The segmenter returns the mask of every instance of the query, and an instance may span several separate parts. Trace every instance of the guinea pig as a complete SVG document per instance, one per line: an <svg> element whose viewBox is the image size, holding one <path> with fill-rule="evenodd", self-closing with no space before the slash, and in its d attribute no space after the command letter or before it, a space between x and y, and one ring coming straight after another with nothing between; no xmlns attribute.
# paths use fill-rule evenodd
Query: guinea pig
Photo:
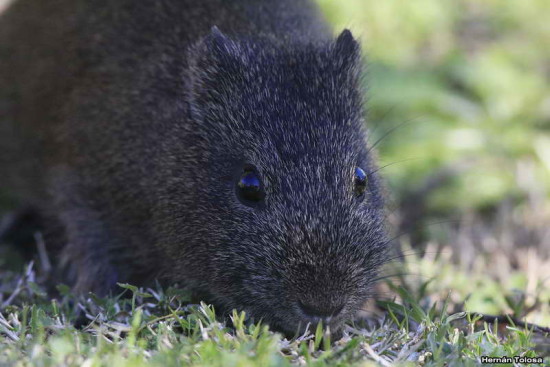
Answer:
<svg viewBox="0 0 550 367"><path fill-rule="evenodd" d="M16 0L0 19L0 164L1 188L23 204L37 209L46 224L47 246L53 250L64 280L80 292L108 293L121 281L143 286L154 280L183 286L224 310L239 309L283 332L294 333L321 321L335 332L368 300L380 266L388 259L383 196L373 153L368 147L364 118L360 46L347 29L334 39L314 3L304 0L182 0Z"/></svg>

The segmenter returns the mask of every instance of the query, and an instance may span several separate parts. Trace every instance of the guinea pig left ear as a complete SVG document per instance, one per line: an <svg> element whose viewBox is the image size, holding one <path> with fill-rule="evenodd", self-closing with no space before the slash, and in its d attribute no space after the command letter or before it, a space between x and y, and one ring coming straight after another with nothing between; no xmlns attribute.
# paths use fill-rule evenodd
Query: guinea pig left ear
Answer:
<svg viewBox="0 0 550 367"><path fill-rule="evenodd" d="M334 56L339 62L343 68L347 69L352 68L357 64L360 59L361 54L360 49L360 45L354 38L351 32L346 28L337 38L334 44Z"/></svg>

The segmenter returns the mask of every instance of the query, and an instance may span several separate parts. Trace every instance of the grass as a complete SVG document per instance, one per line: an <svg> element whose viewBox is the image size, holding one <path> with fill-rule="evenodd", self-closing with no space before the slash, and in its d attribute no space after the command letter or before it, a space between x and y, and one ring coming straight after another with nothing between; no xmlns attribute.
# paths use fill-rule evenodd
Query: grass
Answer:
<svg viewBox="0 0 550 367"><path fill-rule="evenodd" d="M513 322L520 320L545 327L550 327L550 112L550 34L549 30L550 4L547 0L420 0L413 2L405 0L317 0L337 32L349 27L361 41L368 61L369 119L374 141L406 121L379 144L380 166L391 165L381 171L394 197L397 212L407 218L407 198L414 198L412 216L421 218L416 225L424 230L421 236L401 236L403 246L425 246L423 255L407 250L402 262L384 269L389 278L379 287L377 300L346 326L342 340L330 340L330 334L318 329L290 340L270 331L266 325L248 325L245 314L219 315L208 304L190 305L187 293L177 289L141 289L121 284L120 295L102 299L93 295L77 296L60 285L58 298L48 298L43 287L45 273L43 264L29 265L23 273L12 268L13 260L0 251L0 366L280 366L297 365L320 366L479 366L482 356L550 356L550 335ZM442 172L451 173L422 197L423 188ZM389 218L393 228L405 228L398 214ZM495 322L483 315L511 315ZM7 1L0 0L0 12Z"/></svg>
<svg viewBox="0 0 550 367"><path fill-rule="evenodd" d="M23 274L6 271L0 273L1 286L0 301L0 366L289 366L293 365L324 366L418 365L429 366L478 366L482 356L510 356L541 357L550 353L550 335L525 326L514 326L513 320L503 323L486 323L471 308L478 307L475 300L466 305L462 300L476 297L493 306L491 310L517 318L528 316L534 320L548 320L550 299L548 288L541 287L529 297L513 282L506 284L490 278L484 270L468 271L450 263L443 255L435 257L429 253L422 257L414 255L406 257L400 268L417 274L392 279L381 287L377 305L362 313L358 319L347 324L341 340L331 340L330 332L319 328L289 340L272 331L265 325L247 323L246 315L235 311L228 317L216 316L214 308L206 304L190 305L187 293L175 288L140 289L121 283L119 295L102 299L93 295L76 296L65 286L58 286L60 297L49 299L40 285L40 272L30 264ZM470 287L464 286L464 279L470 280ZM473 288L471 283L487 286Z"/></svg>

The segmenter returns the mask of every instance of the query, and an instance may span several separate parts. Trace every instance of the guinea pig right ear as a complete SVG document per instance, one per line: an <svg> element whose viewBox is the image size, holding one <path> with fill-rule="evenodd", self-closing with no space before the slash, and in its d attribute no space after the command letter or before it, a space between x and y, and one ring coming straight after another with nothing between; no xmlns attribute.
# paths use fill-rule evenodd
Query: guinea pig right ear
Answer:
<svg viewBox="0 0 550 367"><path fill-rule="evenodd" d="M213 26L210 31L210 32L204 39L204 44L210 55L211 55L218 59L236 58L239 54L239 48L238 44L229 38L224 34L220 30L217 26Z"/></svg>

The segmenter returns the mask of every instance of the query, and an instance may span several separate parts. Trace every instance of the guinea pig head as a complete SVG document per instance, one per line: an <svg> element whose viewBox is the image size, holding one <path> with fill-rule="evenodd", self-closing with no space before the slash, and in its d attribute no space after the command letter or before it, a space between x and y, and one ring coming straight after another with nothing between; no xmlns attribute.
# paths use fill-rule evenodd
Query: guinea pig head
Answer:
<svg viewBox="0 0 550 367"><path fill-rule="evenodd" d="M262 38L250 39L232 39L214 29L197 47L190 68L192 83L189 97L190 115L197 133L197 141L205 152L193 173L195 210L186 220L195 225L186 227L187 242L182 247L181 269L197 288L207 289L210 300L224 308L243 310L255 320L263 320L275 328L291 334L322 321L334 331L355 314L369 296L379 268L387 258L382 192L373 155L366 142L360 81L360 49L349 31L344 31L335 41L314 44Z"/></svg>

